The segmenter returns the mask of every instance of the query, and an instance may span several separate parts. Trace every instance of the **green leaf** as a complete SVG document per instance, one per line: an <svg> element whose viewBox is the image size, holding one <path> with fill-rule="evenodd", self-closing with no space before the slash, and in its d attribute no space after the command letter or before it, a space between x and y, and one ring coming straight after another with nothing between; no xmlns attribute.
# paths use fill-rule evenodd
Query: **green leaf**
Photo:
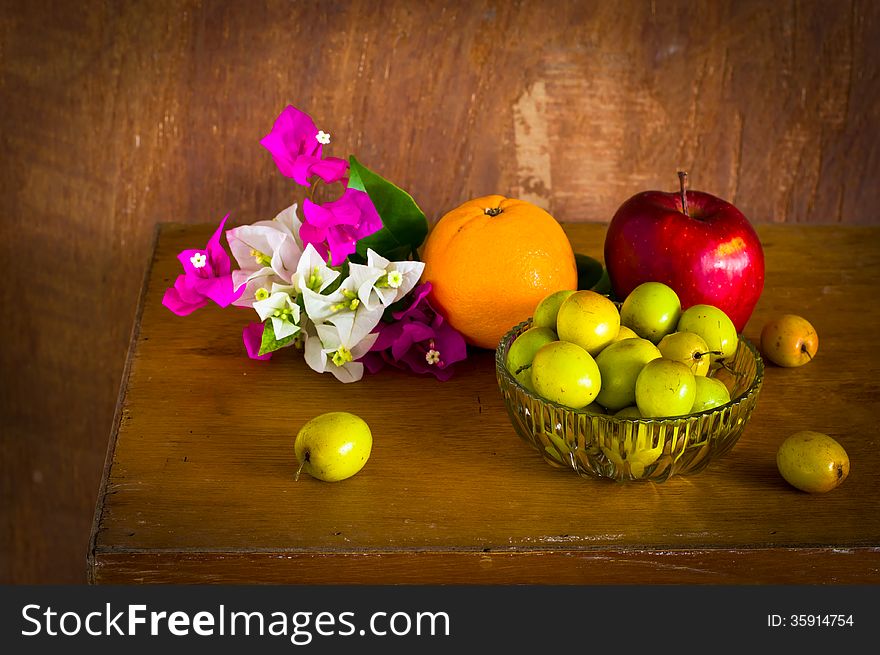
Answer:
<svg viewBox="0 0 880 655"><path fill-rule="evenodd" d="M611 300L615 300L613 291L607 269L604 269L600 278L592 288L592 290L600 294L608 296Z"/></svg>
<svg viewBox="0 0 880 655"><path fill-rule="evenodd" d="M383 223L383 228L371 235L359 240L357 244L357 255L365 262L368 247L372 249L382 256L393 261L405 260L411 256L417 260L417 251L428 234L428 223L425 215L408 193L360 164L354 156L350 156L349 187L364 191L369 195Z"/></svg>
<svg viewBox="0 0 880 655"><path fill-rule="evenodd" d="M591 290L603 295L609 296L613 300L613 293L607 269L598 260L583 254L576 253L575 255L578 277L578 290Z"/></svg>
<svg viewBox="0 0 880 655"><path fill-rule="evenodd" d="M330 295L339 288L344 280L348 277L350 268L348 259L345 259L341 265L330 267L334 270L338 271L340 274L327 288L322 291L322 295ZM301 305L301 309L305 312L304 301ZM300 293L298 300L302 300L302 296ZM358 264L363 262L354 262Z"/></svg>
<svg viewBox="0 0 880 655"><path fill-rule="evenodd" d="M604 267L597 259L576 252L575 259L577 268L578 280L578 290L589 290L593 288L601 278L603 273Z"/></svg>
<svg viewBox="0 0 880 655"><path fill-rule="evenodd" d="M265 320L260 349L258 354L263 355L275 351L292 344L296 337L296 333L283 338L279 340L275 338L274 328L271 318Z"/></svg>

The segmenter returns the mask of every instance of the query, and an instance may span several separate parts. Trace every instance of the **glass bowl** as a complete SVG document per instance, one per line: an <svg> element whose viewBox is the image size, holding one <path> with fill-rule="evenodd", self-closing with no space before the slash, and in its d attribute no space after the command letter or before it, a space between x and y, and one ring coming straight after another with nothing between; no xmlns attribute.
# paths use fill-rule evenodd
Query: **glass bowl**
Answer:
<svg viewBox="0 0 880 655"><path fill-rule="evenodd" d="M621 418L572 409L544 399L522 386L506 368L505 363L510 344L532 324L530 319L512 328L504 337L495 352L496 376L510 419L517 434L540 453L546 462L555 467L572 469L581 476L619 481L646 481L661 482L676 474L693 474L703 470L713 460L727 453L740 438L756 404L764 374L763 362L756 348L740 335L737 352L720 367L714 367L709 374L722 380L731 392L731 402L713 409L678 417L643 419Z"/></svg>

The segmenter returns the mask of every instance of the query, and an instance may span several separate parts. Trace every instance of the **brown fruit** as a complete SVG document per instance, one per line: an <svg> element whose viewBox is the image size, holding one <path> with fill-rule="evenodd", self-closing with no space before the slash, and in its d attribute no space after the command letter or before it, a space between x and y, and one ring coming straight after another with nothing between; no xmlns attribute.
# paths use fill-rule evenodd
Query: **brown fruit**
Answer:
<svg viewBox="0 0 880 655"><path fill-rule="evenodd" d="M798 367L810 362L817 353L819 342L817 333L813 326L801 316L790 314L785 314L769 320L763 327L760 340L762 353L770 361L780 366L787 367Z"/></svg>

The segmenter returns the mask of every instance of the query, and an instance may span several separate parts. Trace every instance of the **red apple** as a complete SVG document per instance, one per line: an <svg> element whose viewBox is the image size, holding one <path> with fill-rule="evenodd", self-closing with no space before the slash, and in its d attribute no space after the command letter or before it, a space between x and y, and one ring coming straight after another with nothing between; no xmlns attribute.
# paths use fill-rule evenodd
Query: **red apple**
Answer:
<svg viewBox="0 0 880 655"><path fill-rule="evenodd" d="M681 188L679 192L644 191L633 196L618 209L608 228L604 245L604 259L615 296L620 301L642 282L655 281L667 284L679 295L683 309L696 304L709 304L718 307L730 317L738 332L742 332L757 303L764 287L764 257L761 243L749 220L732 204L707 193L687 190L687 175L680 172Z"/></svg>

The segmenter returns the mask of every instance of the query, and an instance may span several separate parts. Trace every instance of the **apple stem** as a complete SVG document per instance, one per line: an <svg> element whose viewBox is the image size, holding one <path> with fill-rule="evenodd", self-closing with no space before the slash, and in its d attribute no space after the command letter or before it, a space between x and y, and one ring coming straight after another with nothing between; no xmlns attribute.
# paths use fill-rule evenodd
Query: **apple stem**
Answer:
<svg viewBox="0 0 880 655"><path fill-rule="evenodd" d="M678 175L680 183L680 191L682 206L682 210L685 215L689 216L686 191L687 192L688 175L686 171L678 171Z"/></svg>
<svg viewBox="0 0 880 655"><path fill-rule="evenodd" d="M713 354L717 355L721 355L723 351L708 351L704 352L695 352L693 355L694 359L698 360L707 355Z"/></svg>
<svg viewBox="0 0 880 655"><path fill-rule="evenodd" d="M806 344L801 344L801 351L808 356L808 360L812 361L812 356L807 347Z"/></svg>

